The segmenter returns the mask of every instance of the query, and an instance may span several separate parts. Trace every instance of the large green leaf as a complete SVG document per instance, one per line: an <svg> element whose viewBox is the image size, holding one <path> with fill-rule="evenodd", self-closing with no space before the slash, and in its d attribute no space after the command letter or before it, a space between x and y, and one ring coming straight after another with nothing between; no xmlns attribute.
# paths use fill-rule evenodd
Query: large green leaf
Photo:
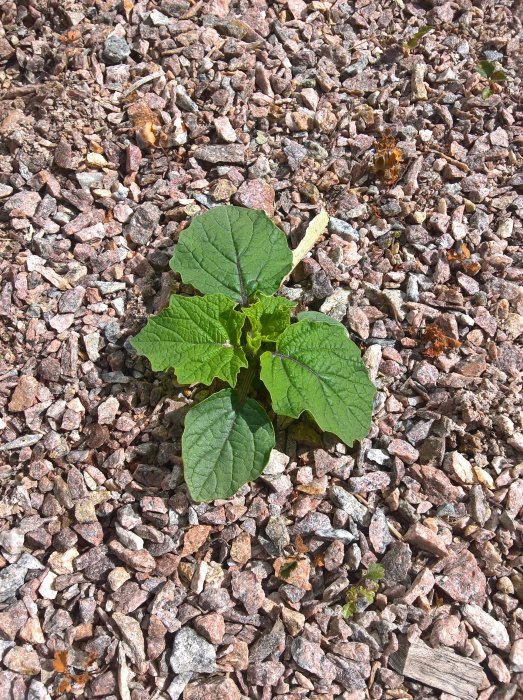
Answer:
<svg viewBox="0 0 523 700"><path fill-rule="evenodd" d="M269 294L274 293L290 270L292 263L292 255L283 232L274 225L264 212L233 206L221 206L212 209L194 218L191 224L181 235L171 262L171 267L179 272L184 282L192 285L203 293L222 293L245 306L257 291Z"/></svg>
<svg viewBox="0 0 523 700"><path fill-rule="evenodd" d="M263 472L275 443L273 427L264 409L252 398L241 402L236 391L225 389L211 396L195 406L187 413L182 441L182 453L185 480L192 498L196 501L205 501L230 498L244 484L255 479Z"/></svg>
<svg viewBox="0 0 523 700"><path fill-rule="evenodd" d="M250 324L250 329L247 335L247 342L249 347L255 352L258 350L262 342L275 342L280 335L290 324L291 311L297 304L283 297L273 297L262 294L256 294L256 303L242 310L244 314L248 317Z"/></svg>
<svg viewBox="0 0 523 700"><path fill-rule="evenodd" d="M271 394L273 409L277 413L296 418L304 411L310 412L322 430L334 433L350 446L356 440L364 438L370 429L374 389L361 358L359 349L349 338L344 328L326 323L304 320L290 326L280 337L274 352L264 352L261 357L261 378Z"/></svg>
<svg viewBox="0 0 523 700"><path fill-rule="evenodd" d="M244 320L243 314L235 310L236 303L222 294L214 294L203 297L186 297L178 295L171 296L169 307L156 316L151 317L146 325L131 341L137 352L148 357L154 371L160 371L173 368L180 383L184 384L201 383L209 385L215 377L224 380L234 387L239 369L247 366L246 357L240 345L240 338Z"/></svg>
<svg viewBox="0 0 523 700"><path fill-rule="evenodd" d="M340 327L345 328L341 322L321 312L313 311L302 311L297 314L298 321L308 321L318 323L322 323L326 324Z"/></svg>

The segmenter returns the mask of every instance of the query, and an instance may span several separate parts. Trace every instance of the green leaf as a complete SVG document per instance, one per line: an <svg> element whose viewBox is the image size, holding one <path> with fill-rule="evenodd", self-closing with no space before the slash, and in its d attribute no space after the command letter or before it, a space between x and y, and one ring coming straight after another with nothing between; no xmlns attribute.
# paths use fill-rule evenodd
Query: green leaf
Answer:
<svg viewBox="0 0 523 700"><path fill-rule="evenodd" d="M347 603L342 606L342 610L341 614L344 620L345 619L349 619L354 616L354 615L356 611L356 603L352 602Z"/></svg>
<svg viewBox="0 0 523 700"><path fill-rule="evenodd" d="M483 77L487 79L491 78L491 77L495 70L495 65L491 62L486 60L482 60L476 67L476 71Z"/></svg>
<svg viewBox="0 0 523 700"><path fill-rule="evenodd" d="M376 591L372 590L365 590L362 592L362 596L367 603L371 603L374 602Z"/></svg>
<svg viewBox="0 0 523 700"><path fill-rule="evenodd" d="M243 314L235 310L236 303L220 293L203 297L186 297L178 295L171 296L169 306L159 314L150 318L147 324L130 342L139 354L144 355L149 359L153 370L158 371L174 369L178 380L182 384L202 383L209 385L215 377L224 380L234 387L239 369L247 366L245 354L240 345L240 338L244 320Z"/></svg>
<svg viewBox="0 0 523 700"><path fill-rule="evenodd" d="M346 593L346 601L342 608L342 615L345 620L353 616L357 611L357 605L360 598L361 594L362 587L356 585L349 588Z"/></svg>
<svg viewBox="0 0 523 700"><path fill-rule="evenodd" d="M507 80L507 77L503 70L497 70L492 73L492 74L490 79L495 82L498 83L503 82Z"/></svg>
<svg viewBox="0 0 523 700"><path fill-rule="evenodd" d="M481 94L482 98L484 99L488 99L493 93L492 89L489 87L485 87L487 88L484 88Z"/></svg>
<svg viewBox="0 0 523 700"><path fill-rule="evenodd" d="M263 472L275 443L273 427L264 409L253 399L246 399L242 404L236 392L229 388L215 394L190 409L185 420L185 429L182 438L182 455L184 467L184 476L191 496L196 502L230 498L244 484L255 479Z"/></svg>
<svg viewBox="0 0 523 700"><path fill-rule="evenodd" d="M275 352L264 352L261 357L261 378L271 395L274 412L288 416L298 418L304 410L310 412L321 429L335 434L350 446L356 440L364 438L370 429L373 399L375 389L369 378L358 348L349 338L344 328L325 323L301 321L292 325L279 337Z"/></svg>
<svg viewBox="0 0 523 700"><path fill-rule="evenodd" d="M433 27L429 25L423 25L411 38L411 39L406 42L406 46L410 49L416 48L419 42L424 36L432 31Z"/></svg>
<svg viewBox="0 0 523 700"><path fill-rule="evenodd" d="M379 582L384 578L385 572L384 568L379 564L374 562L369 565L368 570L364 573L364 578L375 582Z"/></svg>
<svg viewBox="0 0 523 700"><path fill-rule="evenodd" d="M279 577L285 580L289 579L289 578L298 565L298 561L291 561L286 563L282 565L279 571Z"/></svg>
<svg viewBox="0 0 523 700"><path fill-rule="evenodd" d="M283 232L275 226L263 211L231 206L221 206L214 208L195 218L181 236L170 264L173 269L179 272L184 283L190 284L203 293L222 293L245 306L257 291L269 294L274 293L290 270L292 263L292 255Z"/></svg>
<svg viewBox="0 0 523 700"><path fill-rule="evenodd" d="M320 312L314 311L302 311L297 314L298 321L308 321L318 323L322 323L326 324L340 327L345 328L342 323L331 317L327 315Z"/></svg>
<svg viewBox="0 0 523 700"><path fill-rule="evenodd" d="M243 309L243 312L249 320L251 328L247 335L247 342L249 347L256 353L262 342L275 342L279 336L290 324L290 319L291 311L297 304L283 297L273 297L258 293L255 297L257 301L251 306Z"/></svg>

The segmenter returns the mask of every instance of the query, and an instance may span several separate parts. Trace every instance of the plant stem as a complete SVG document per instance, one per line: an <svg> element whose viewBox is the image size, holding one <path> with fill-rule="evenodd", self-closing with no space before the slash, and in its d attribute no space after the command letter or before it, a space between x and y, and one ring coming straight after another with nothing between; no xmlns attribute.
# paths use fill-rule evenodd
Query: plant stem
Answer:
<svg viewBox="0 0 523 700"><path fill-rule="evenodd" d="M244 373L240 376L240 380L236 389L239 396L240 402L243 403L247 397L249 391L253 380L255 378L258 365L257 361L253 361L248 367ZM254 359L257 360L257 357Z"/></svg>

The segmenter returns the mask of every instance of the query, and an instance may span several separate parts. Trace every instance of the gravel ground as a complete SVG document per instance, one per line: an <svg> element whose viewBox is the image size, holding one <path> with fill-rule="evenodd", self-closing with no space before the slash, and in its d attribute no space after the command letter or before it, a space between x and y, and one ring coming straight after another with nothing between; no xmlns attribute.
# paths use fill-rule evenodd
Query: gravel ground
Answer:
<svg viewBox="0 0 523 700"><path fill-rule="evenodd" d="M499 700L523 697L522 420L521 402L523 147L521 4L507 0L253 1L6 0L0 4L0 253L0 697L12 700L66 697L185 700L422 698ZM351 450L303 422L278 423L278 445L265 475L228 502L191 504L182 480L179 436L192 393L151 370L132 350L128 341L181 284L167 264L179 235L195 213L228 202L265 209L297 245L309 221L324 207L331 217L328 232L283 291L304 308L319 309L346 323L379 390L370 437ZM360 600L352 618L340 616L345 597L374 561L385 568L374 602ZM482 59L500 64L508 79L483 98L487 81L474 69ZM424 24L435 28L410 51L403 44Z"/></svg>

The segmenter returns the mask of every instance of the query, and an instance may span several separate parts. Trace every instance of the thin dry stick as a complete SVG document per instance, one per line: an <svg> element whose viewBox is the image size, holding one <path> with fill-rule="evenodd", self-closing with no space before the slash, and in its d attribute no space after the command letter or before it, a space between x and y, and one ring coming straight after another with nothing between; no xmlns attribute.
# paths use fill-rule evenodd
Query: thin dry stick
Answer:
<svg viewBox="0 0 523 700"><path fill-rule="evenodd" d="M122 94L121 99L122 100L129 96L133 92L145 84L155 79L163 76L164 74L163 70L160 70L142 78L137 81L127 90Z"/></svg>

